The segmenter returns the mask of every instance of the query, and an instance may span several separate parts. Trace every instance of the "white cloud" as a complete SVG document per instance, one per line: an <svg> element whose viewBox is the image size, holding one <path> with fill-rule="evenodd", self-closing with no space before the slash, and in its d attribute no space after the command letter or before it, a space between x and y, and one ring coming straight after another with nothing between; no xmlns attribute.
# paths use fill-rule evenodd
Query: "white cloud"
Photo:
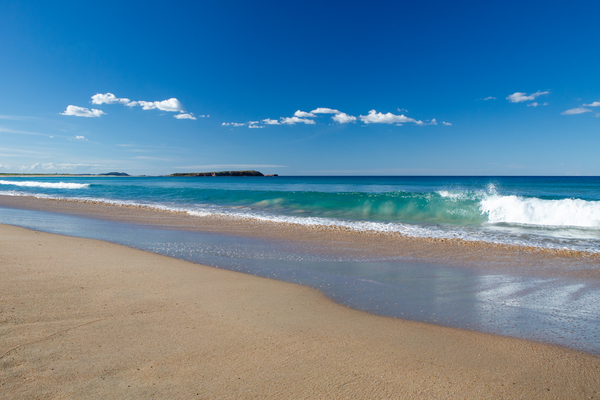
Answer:
<svg viewBox="0 0 600 400"><path fill-rule="evenodd" d="M452 124L448 122L442 121L442 124L446 126L451 126Z"/></svg>
<svg viewBox="0 0 600 400"><path fill-rule="evenodd" d="M87 139L83 136L75 136L75 139L80 140L85 140Z"/></svg>
<svg viewBox="0 0 600 400"><path fill-rule="evenodd" d="M590 104L585 104L582 106L593 107L600 107L600 101L596 101Z"/></svg>
<svg viewBox="0 0 600 400"><path fill-rule="evenodd" d="M130 107L141 106L143 110L151 110L156 109L169 112L178 112L182 115L174 116L177 119L186 119L195 120L199 117L209 117L209 115L203 115L197 116L192 113L187 113L179 100L175 98L171 98L163 101L131 101L127 98L117 98L113 93L97 93L91 97L91 104L122 104ZM98 117L105 114L103 111L94 109L88 110L90 109L70 105L62 115L70 115L88 117Z"/></svg>
<svg viewBox="0 0 600 400"><path fill-rule="evenodd" d="M82 107L75 106L70 104L65 111L61 115L73 116L84 117L99 117L107 114L102 111L97 109L90 109Z"/></svg>
<svg viewBox="0 0 600 400"><path fill-rule="evenodd" d="M146 101L133 101L126 104L126 105L131 107L136 106L142 106L143 110L147 110L158 109L163 111L174 112L184 112L183 105L176 98L172 98L167 100L150 102Z"/></svg>
<svg viewBox="0 0 600 400"><path fill-rule="evenodd" d="M421 121L410 118L403 115L395 115L389 112L385 114L381 113L382 112L377 113L376 110L370 110L367 116L360 115L361 121L367 124L374 123L396 124L400 124L408 122L414 123L418 125L423 125L425 124Z"/></svg>
<svg viewBox="0 0 600 400"><path fill-rule="evenodd" d="M520 92L516 92L506 97L506 99L510 101L512 103L516 103L535 100L534 99L537 97L542 95L546 95L550 93L549 91L539 91L528 96L526 93Z"/></svg>
<svg viewBox="0 0 600 400"><path fill-rule="evenodd" d="M223 126L234 126L236 127L247 126L251 128L261 128L267 125L293 125L298 124L317 125L315 119L320 114L334 114L331 119L340 124L353 123L359 120L367 124L373 123L400 124L409 122L420 126L431 125L438 125L436 119L429 120L425 122L401 115L377 113L376 110L371 110L367 116L355 116L349 115L336 109L326 108L318 108L309 112L297 110L292 117L282 117L278 120L268 118L261 121L250 121L246 123L222 123Z"/></svg>
<svg viewBox="0 0 600 400"><path fill-rule="evenodd" d="M488 96L488 97L481 99L484 101L493 100L491 99L496 99L496 98L492 96Z"/></svg>
<svg viewBox="0 0 600 400"><path fill-rule="evenodd" d="M317 116L313 113L306 112L299 110L297 110L294 114L295 117L304 118L313 118Z"/></svg>
<svg viewBox="0 0 600 400"><path fill-rule="evenodd" d="M90 98L92 98L92 104L126 104L130 103L130 100L126 98L117 98L114 94L110 93L102 94L98 93Z"/></svg>
<svg viewBox="0 0 600 400"><path fill-rule="evenodd" d="M315 121L309 119L305 119L296 117L288 117L284 118L281 118L281 123L283 124L294 125L297 123L311 124L315 125Z"/></svg>
<svg viewBox="0 0 600 400"><path fill-rule="evenodd" d="M341 112L332 117L333 120L341 124L353 122L354 122L358 119L354 116L351 116L345 113Z"/></svg>
<svg viewBox="0 0 600 400"><path fill-rule="evenodd" d="M259 123L259 121L249 121L248 123L248 127L251 128L257 129L264 128L264 126L258 125Z"/></svg>
<svg viewBox="0 0 600 400"><path fill-rule="evenodd" d="M588 112L592 112L593 111L582 107L576 107L578 108L573 108L565 111L560 114L565 115L573 115L580 114Z"/></svg>
<svg viewBox="0 0 600 400"><path fill-rule="evenodd" d="M182 114L174 115L174 118L179 119L184 119L197 120L197 118L191 113L180 113Z"/></svg>
<svg viewBox="0 0 600 400"><path fill-rule="evenodd" d="M310 113L315 114L336 114L340 113L340 111L335 109L327 108L318 108L316 109L311 111Z"/></svg>
<svg viewBox="0 0 600 400"><path fill-rule="evenodd" d="M268 118L261 121L268 125L280 125L280 122L278 120L268 119Z"/></svg>

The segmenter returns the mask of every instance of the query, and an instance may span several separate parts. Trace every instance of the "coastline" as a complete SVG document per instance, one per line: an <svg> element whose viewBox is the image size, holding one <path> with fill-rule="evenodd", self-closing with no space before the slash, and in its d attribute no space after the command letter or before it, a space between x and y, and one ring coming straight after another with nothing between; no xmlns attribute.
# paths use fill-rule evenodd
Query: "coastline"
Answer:
<svg viewBox="0 0 600 400"><path fill-rule="evenodd" d="M252 398L312 397L426 398L489 397L516 398L595 398L600 390L600 358L561 347L373 315L338 305L312 288L194 264L109 243L38 232L0 224L3 310L1 342L3 397L74 397L145 398L149 397Z"/></svg>
<svg viewBox="0 0 600 400"><path fill-rule="evenodd" d="M63 213L96 219L155 226L162 228L214 233L240 237L252 237L300 243L326 251L335 252L343 251L350 253L392 258L423 259L431 261L442 261L446 264L478 269L489 269L491 265L517 274L544 277L569 277L587 279L600 279L600 253L521 246L457 239L422 238L393 233L360 231L339 227L297 225L292 223L272 222L253 219L222 216L192 216L184 212L176 212L149 207L133 206L89 201L0 195L0 207Z"/></svg>

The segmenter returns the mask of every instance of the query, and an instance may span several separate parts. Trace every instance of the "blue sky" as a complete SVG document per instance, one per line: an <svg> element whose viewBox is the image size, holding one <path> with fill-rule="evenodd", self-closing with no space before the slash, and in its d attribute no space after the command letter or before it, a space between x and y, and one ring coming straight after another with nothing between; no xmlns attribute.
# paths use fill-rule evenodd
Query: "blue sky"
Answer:
<svg viewBox="0 0 600 400"><path fill-rule="evenodd" d="M0 172L95 173L114 171L152 175L180 172L244 169L287 175L600 175L600 31L597 20L600 2L407 2L261 1L145 2L3 1L0 10Z"/></svg>

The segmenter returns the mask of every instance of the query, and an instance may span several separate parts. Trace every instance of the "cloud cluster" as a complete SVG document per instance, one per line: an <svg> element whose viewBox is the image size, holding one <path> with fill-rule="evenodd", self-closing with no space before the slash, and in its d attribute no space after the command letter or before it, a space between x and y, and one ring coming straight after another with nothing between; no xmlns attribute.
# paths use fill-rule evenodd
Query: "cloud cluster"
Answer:
<svg viewBox="0 0 600 400"><path fill-rule="evenodd" d="M536 100L535 99L538 97L543 95L547 95L551 92L547 91L538 91L529 95L523 92L516 92L506 97L507 100L512 103L517 103Z"/></svg>
<svg viewBox="0 0 600 400"><path fill-rule="evenodd" d="M585 107L579 107L575 108L569 109L561 113L563 115L575 115L584 113L588 112L592 112L592 110L584 108Z"/></svg>
<svg viewBox="0 0 600 400"><path fill-rule="evenodd" d="M127 106L132 107L137 106L141 106L143 110L147 110L158 109L163 111L172 112L184 112L183 106L176 97L171 99L160 101L155 101L151 102L147 101L132 101L126 104Z"/></svg>
<svg viewBox="0 0 600 400"><path fill-rule="evenodd" d="M61 115L71 116L86 117L99 117L107 114L102 111L97 109L90 109L82 107L75 106L70 104L65 111Z"/></svg>
<svg viewBox="0 0 600 400"><path fill-rule="evenodd" d="M285 117L281 118L281 123L284 124L290 125L294 125L297 123L302 123L310 125L315 125L316 123L314 120L305 118L299 118L295 116L291 117Z"/></svg>
<svg viewBox="0 0 600 400"><path fill-rule="evenodd" d="M278 120L268 119L269 118L262 120L263 123L267 125L280 125L280 122Z"/></svg>
<svg viewBox="0 0 600 400"><path fill-rule="evenodd" d="M583 104L582 106L566 110L560 114L564 115L574 115L581 114L589 112L593 112L593 110L584 107L600 107L600 101L595 101L589 104ZM596 117L600 116L597 112Z"/></svg>
<svg viewBox="0 0 600 400"><path fill-rule="evenodd" d="M174 118L179 119L184 119L197 120L197 117L195 116L191 113L180 113L182 114L174 115Z"/></svg>
<svg viewBox="0 0 600 400"><path fill-rule="evenodd" d="M405 123L413 123L420 126L429 125L438 125L435 119L426 122L408 117L402 114L396 115L389 112L384 114L375 110L369 111L368 115L353 116L336 109L320 107L309 112L300 110L297 110L292 117L281 117L278 119L263 119L260 123L257 121L252 121L245 123L230 122L222 123L222 126L242 127L247 126L250 128L261 128L268 125L294 125L298 124L313 125L317 124L316 119L322 114L333 114L330 119L335 123L340 124L355 123L359 120L366 124L377 124L377 123L401 125ZM443 125L450 127L451 123L443 122Z"/></svg>
<svg viewBox="0 0 600 400"><path fill-rule="evenodd" d="M91 103L96 105L109 104L121 104L130 107L140 106L144 110L151 110L156 109L168 112L178 112L179 114L173 117L177 119L184 119L195 120L198 118L192 113L187 113L179 100L175 98L159 101L132 101L127 98L119 98L110 92L105 94L97 93L91 97L92 99ZM69 105L64 113L60 113L63 115L85 117L99 117L107 114L102 111L95 109L89 109L77 106ZM204 115L199 117L205 117Z"/></svg>
<svg viewBox="0 0 600 400"><path fill-rule="evenodd" d="M352 116L342 112L335 114L331 119L341 124L353 122L354 122L358 119L354 116Z"/></svg>
<svg viewBox="0 0 600 400"><path fill-rule="evenodd" d="M96 105L107 104L128 104L132 101L126 98L117 98L114 94L110 93L103 94L97 93L96 95L92 96L92 104L98 104Z"/></svg>
<svg viewBox="0 0 600 400"><path fill-rule="evenodd" d="M366 124L378 123L402 125L404 123L410 122L414 123L418 125L424 125L424 122L420 121L407 117L403 114L399 115L396 115L389 112L384 114L375 110L370 110L367 116L360 115L360 120Z"/></svg>
<svg viewBox="0 0 600 400"><path fill-rule="evenodd" d="M340 113L340 111L335 109L327 108L318 108L312 111L311 112L311 113L316 114L336 114Z"/></svg>
<svg viewBox="0 0 600 400"><path fill-rule="evenodd" d="M299 110L297 110L294 114L295 117L304 118L312 118L316 117L316 115L310 112L306 112Z"/></svg>

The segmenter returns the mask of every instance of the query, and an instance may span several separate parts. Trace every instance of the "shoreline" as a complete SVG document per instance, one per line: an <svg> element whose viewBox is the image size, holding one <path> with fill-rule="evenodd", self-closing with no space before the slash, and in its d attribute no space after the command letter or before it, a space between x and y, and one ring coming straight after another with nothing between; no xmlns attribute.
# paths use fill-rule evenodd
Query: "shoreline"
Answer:
<svg viewBox="0 0 600 400"><path fill-rule="evenodd" d="M15 202L8 199L16 198L24 198L33 200L61 202L103 207L115 207L136 210L153 213L162 213L185 216L191 218L199 218L207 220L227 221L231 223L239 222L244 223L263 224L269 227L278 226L315 231L344 232L348 234L367 235L381 237L391 237L419 241L444 243L445 242L461 246L487 246L509 250L545 253L550 256L557 255L564 256L597 258L600 262L600 253L568 249L558 249L524 245L510 244L478 240L467 240L460 238L444 238L413 236L393 231L360 230L337 225L303 224L291 222L279 222L247 217L241 217L233 215L196 215L189 212L166 209L153 205L118 203L116 202L75 198L64 198L40 197L28 195L11 196L7 195L0 195L0 206L6 204L10 207L22 208ZM72 212L63 207L43 207L45 211L60 208L61 212ZM110 212L102 213L91 211L95 215L102 214L106 218L110 218ZM83 212L86 216L91 209ZM24 206L28 209L39 209Z"/></svg>
<svg viewBox="0 0 600 400"><path fill-rule="evenodd" d="M600 357L550 345L368 314L335 303L316 290L302 286L200 265L100 241L49 234L0 224L0 235L4 248L1 256L3 302L0 344L3 390L6 396L144 398L154 395L159 397L262 398L305 397L435 398L480 397L524 398L595 398L600 390Z"/></svg>
<svg viewBox="0 0 600 400"><path fill-rule="evenodd" d="M154 226L170 229L215 233L241 237L251 237L300 243L333 252L339 251L385 257L398 257L420 259L436 262L442 261L446 264L488 269L491 263L494 267L524 275L569 277L589 279L600 279L600 253L566 250L562 250L457 239L424 238L403 235L398 233L361 231L336 226L306 225L224 216L193 216L187 213L142 206L79 200L0 195L0 207L64 213L89 218Z"/></svg>

